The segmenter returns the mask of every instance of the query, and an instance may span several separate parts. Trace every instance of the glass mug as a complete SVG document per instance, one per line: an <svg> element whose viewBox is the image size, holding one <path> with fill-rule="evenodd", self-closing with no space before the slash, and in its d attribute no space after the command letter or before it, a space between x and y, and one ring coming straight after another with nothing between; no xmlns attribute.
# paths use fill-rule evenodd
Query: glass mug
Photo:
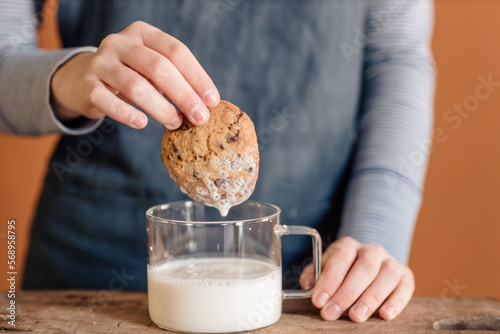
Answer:
<svg viewBox="0 0 500 334"><path fill-rule="evenodd" d="M156 206L147 210L149 258L148 269L148 306L151 319L161 328L183 332L198 332L209 333L246 331L268 326L278 321L281 315L282 299L311 297L312 290L282 290L281 255L281 235L308 235L312 236L314 270L315 280L319 279L321 258L321 238L316 230L308 227L280 225L280 209L276 206L262 202L248 201L232 208L225 218L216 210L194 201L180 201Z"/></svg>

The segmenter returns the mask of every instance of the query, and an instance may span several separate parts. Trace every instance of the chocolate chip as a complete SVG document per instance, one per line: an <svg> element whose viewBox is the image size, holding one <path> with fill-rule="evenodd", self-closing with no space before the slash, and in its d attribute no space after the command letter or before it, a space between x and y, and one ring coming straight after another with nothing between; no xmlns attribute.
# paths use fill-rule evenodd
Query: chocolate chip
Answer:
<svg viewBox="0 0 500 334"><path fill-rule="evenodd" d="M220 198L222 199L226 199L227 197L227 195L225 194L221 194Z"/></svg>
<svg viewBox="0 0 500 334"><path fill-rule="evenodd" d="M184 131L189 130L192 126L193 125L189 122L185 120L180 127L179 130Z"/></svg>
<svg viewBox="0 0 500 334"><path fill-rule="evenodd" d="M178 154L177 157L178 160L182 160L181 156Z"/></svg>
<svg viewBox="0 0 500 334"><path fill-rule="evenodd" d="M219 188L222 184L224 181L223 179L219 178L214 181L215 186Z"/></svg>
<svg viewBox="0 0 500 334"><path fill-rule="evenodd" d="M241 154L239 152L237 155L238 158L241 158Z"/></svg>
<svg viewBox="0 0 500 334"><path fill-rule="evenodd" d="M225 148L223 144L220 144L220 147L223 151Z"/></svg>
<svg viewBox="0 0 500 334"><path fill-rule="evenodd" d="M239 138L239 130L238 132L229 138L230 142L238 142Z"/></svg>
<svg viewBox="0 0 500 334"><path fill-rule="evenodd" d="M253 167L249 167L248 170L250 173L253 172Z"/></svg>
<svg viewBox="0 0 500 334"><path fill-rule="evenodd" d="M174 145L173 144L173 149L174 153L178 153L178 150L176 146Z"/></svg>

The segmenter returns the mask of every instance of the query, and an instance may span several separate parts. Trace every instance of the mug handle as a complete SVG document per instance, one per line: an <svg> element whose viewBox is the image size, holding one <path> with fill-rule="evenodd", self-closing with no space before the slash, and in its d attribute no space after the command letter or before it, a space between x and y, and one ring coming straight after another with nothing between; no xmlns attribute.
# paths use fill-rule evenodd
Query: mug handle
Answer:
<svg viewBox="0 0 500 334"><path fill-rule="evenodd" d="M312 239L314 271L315 284L316 284L320 276L321 272L321 250L322 252L321 239L320 234L313 228L303 226L285 225L279 225L279 234L281 238L284 235L309 235ZM312 291L315 285L314 285L308 290L283 290L283 299L291 299L310 298L312 295Z"/></svg>

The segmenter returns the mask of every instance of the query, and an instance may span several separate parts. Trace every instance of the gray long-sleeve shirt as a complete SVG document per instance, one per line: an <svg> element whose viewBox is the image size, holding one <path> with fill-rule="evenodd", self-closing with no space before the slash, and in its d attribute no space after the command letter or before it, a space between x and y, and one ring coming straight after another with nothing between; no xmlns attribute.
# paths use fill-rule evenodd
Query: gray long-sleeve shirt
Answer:
<svg viewBox="0 0 500 334"><path fill-rule="evenodd" d="M349 235L362 242L380 244L401 262L407 262L414 225L421 201L431 133L434 74L429 46L432 24L432 2L428 0L378 0L312 1L305 3L290 1L244 1L235 3L231 11L211 4L189 1L112 1L105 5L99 1L75 2L61 6L66 16L59 16L64 45L71 48L53 52L36 50L34 11L33 1L3 0L0 4L0 131L29 135L57 132L73 135L87 134L99 127L101 121L90 121L77 129L69 129L55 118L50 106L50 78L60 65L77 52L93 51L93 48L74 48L83 45L97 45L100 38L117 31L136 19L149 21L183 41L190 47L216 83L224 98L236 103L254 119L260 143L262 166L258 185L253 198L267 200L284 208L284 223L317 225L325 216L342 179L346 179L347 187L343 194L339 235ZM166 175L137 163L122 161L117 152L102 168L113 170L113 163L121 163L123 173L116 169L101 180L128 188L129 184L118 177L133 177L137 184L151 183L150 192L159 193L167 187L169 192L155 198L176 199L176 191L170 183L160 187ZM91 161L106 158L94 152L51 188L52 192L70 182L86 189L101 190L100 174ZM140 157L145 145L135 145L139 138L161 132L160 127L152 123L150 130L134 131L118 126L119 155ZM80 143L68 139L59 149ZM354 159L351 168L346 172L350 155ZM84 167L93 172L91 177L83 172ZM332 241L336 236L333 232L326 238Z"/></svg>

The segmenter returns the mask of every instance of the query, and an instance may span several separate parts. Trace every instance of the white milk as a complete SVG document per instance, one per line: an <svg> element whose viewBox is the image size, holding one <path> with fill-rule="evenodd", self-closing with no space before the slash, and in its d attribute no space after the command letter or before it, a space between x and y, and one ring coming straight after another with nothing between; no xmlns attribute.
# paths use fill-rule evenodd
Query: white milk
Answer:
<svg viewBox="0 0 500 334"><path fill-rule="evenodd" d="M192 258L192 259L172 261L154 268L148 267L148 300L150 317L159 326L173 330L189 332L203 332L207 333L222 332L230 332L250 330L270 325L279 320L281 313L282 293L280 268L266 262L251 259L229 258Z"/></svg>

